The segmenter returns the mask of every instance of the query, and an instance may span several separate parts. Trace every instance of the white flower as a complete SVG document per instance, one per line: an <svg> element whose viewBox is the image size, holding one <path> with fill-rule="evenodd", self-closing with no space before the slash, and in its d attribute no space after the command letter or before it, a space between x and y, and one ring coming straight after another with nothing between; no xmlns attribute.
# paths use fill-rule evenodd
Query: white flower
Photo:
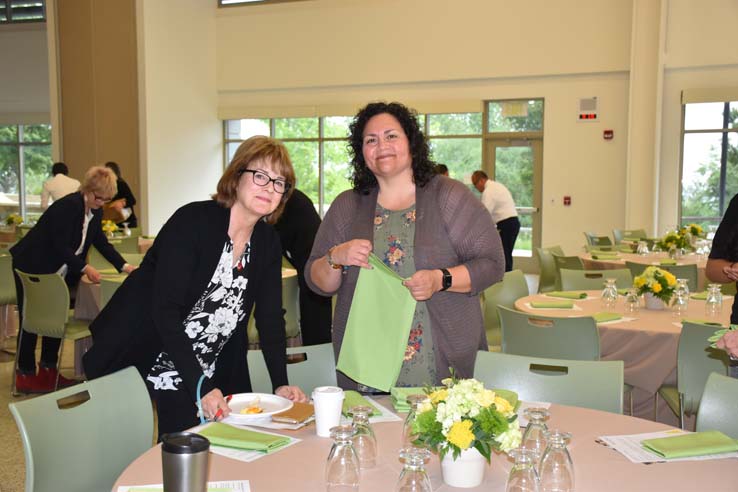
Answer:
<svg viewBox="0 0 738 492"><path fill-rule="evenodd" d="M191 321L187 323L185 331L189 338L193 339L196 338L199 333L202 332L203 328L199 321Z"/></svg>
<svg viewBox="0 0 738 492"><path fill-rule="evenodd" d="M242 290L246 288L248 283L248 279L243 277L239 277L234 280L232 284L232 288L236 289L240 289Z"/></svg>
<svg viewBox="0 0 738 492"><path fill-rule="evenodd" d="M520 446L522 437L519 426L515 425L510 425L507 431L495 437L494 440L500 443L500 448L503 452L507 452Z"/></svg>
<svg viewBox="0 0 738 492"><path fill-rule="evenodd" d="M228 290L224 287L220 286L211 294L210 299L215 302L219 301L228 294Z"/></svg>

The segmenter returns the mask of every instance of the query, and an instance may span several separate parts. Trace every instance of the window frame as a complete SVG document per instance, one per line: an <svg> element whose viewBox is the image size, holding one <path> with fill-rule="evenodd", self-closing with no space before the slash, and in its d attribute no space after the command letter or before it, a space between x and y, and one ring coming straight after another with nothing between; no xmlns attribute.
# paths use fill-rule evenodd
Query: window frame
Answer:
<svg viewBox="0 0 738 492"><path fill-rule="evenodd" d="M5 10L5 19L0 19L0 25L20 24L31 23L46 22L47 17L46 8L46 0L28 0L41 5L34 5L31 7L40 7L40 13L41 17L30 18L26 19L13 19L13 0L4 0L5 3L4 7L0 7L0 10Z"/></svg>
<svg viewBox="0 0 738 492"><path fill-rule="evenodd" d="M36 147L47 146L51 148L53 142L49 141L24 141L24 126L47 125L51 128L51 123L40 123L38 124L26 124L4 125L2 126L12 127L16 128L15 141L0 142L0 147L14 147L16 151L18 165L16 169L18 180L18 202L19 212L25 222L28 220L25 169L25 154L24 149L27 147Z"/></svg>

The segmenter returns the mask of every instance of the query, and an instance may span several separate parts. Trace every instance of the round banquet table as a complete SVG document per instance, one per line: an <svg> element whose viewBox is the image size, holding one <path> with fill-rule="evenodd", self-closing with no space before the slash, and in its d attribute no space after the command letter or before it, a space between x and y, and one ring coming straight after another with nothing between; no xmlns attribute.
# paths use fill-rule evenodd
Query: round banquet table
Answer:
<svg viewBox="0 0 738 492"><path fill-rule="evenodd" d="M667 252L653 252L646 255L642 255L631 253L617 252L619 258L615 259L596 259L592 258L592 253L584 253L579 255L586 270L596 270L619 269L626 268L625 263L627 261L642 264L648 266L654 265L659 266L661 260L669 259ZM706 289L706 283L705 269L707 260L706 256L698 255L694 253L689 253L676 260L678 265L696 264L698 272L698 291L702 291Z"/></svg>
<svg viewBox="0 0 738 492"><path fill-rule="evenodd" d="M673 463L635 464L617 452L596 443L595 438L604 435L617 435L661 431L671 427L660 423L622 415L587 409L553 404L550 409L549 428L557 428L571 432L573 436L569 448L575 469L575 487L578 492L685 490L699 484L699 490L722 491L735 491L738 480L738 466L730 459ZM316 437L314 425L309 425L300 430L279 432L303 440L297 444L249 463L238 461L210 453L209 481L226 480L249 480L252 492L325 491L324 473L326 460L332 443L332 439ZM361 492L387 492L393 490L402 468L398 455L402 431L402 422L373 423L378 443L379 453L376 467L362 472L360 487ZM162 484L161 451L158 445L144 453L125 469L113 487L114 492L122 485ZM484 484L469 491L503 491L512 462L503 454L493 454L491 464L486 471ZM447 491L460 490L443 484L438 457L433 455L426 467L434 491ZM381 397L378 401L391 409L389 397Z"/></svg>
<svg viewBox="0 0 738 492"><path fill-rule="evenodd" d="M624 360L625 382L634 386L633 395L634 415L645 418L653 418L653 396L662 384L676 384L677 351L681 327L680 319L706 320L705 301L690 299L687 312L679 318L671 309L656 311L644 309L643 304L637 313L625 313L624 297L620 295L615 307L606 310L601 303L599 291L587 291L588 298L574 301L575 309L535 309L530 306L531 301L544 301L563 300L542 294L531 295L519 299L514 303L517 310L533 314L556 317L590 316L601 311L620 313L625 317L621 320L598 324L600 339L600 354L602 360ZM732 297L725 295L721 315L712 320L727 326L729 322ZM658 420L676 425L676 418L664 402L659 405Z"/></svg>

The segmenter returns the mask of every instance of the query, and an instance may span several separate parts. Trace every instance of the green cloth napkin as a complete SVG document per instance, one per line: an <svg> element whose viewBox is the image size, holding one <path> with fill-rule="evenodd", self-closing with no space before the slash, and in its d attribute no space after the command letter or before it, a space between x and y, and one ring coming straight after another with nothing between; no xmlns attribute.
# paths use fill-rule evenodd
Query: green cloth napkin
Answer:
<svg viewBox="0 0 738 492"><path fill-rule="evenodd" d="M407 397L416 394L424 394L424 388L420 387L392 387L390 390L390 395L393 406L397 412L402 412L406 413L410 411L410 406L407 402Z"/></svg>
<svg viewBox="0 0 738 492"><path fill-rule="evenodd" d="M621 252L628 253L632 253L634 252L632 247L627 245L623 245L625 246L619 246L618 249Z"/></svg>
<svg viewBox="0 0 738 492"><path fill-rule="evenodd" d="M389 391L396 381L402 365L409 335L416 302L406 287L402 285L403 279L373 254L369 255L369 262L373 269L361 269L355 290L337 363L337 369L352 379L365 385L385 391Z"/></svg>
<svg viewBox="0 0 738 492"><path fill-rule="evenodd" d="M344 399L343 404L342 413L347 416L349 415L349 411L352 407L359 406L367 406L373 409L370 416L376 416L382 414L369 401L356 391L348 390L344 392Z"/></svg>
<svg viewBox="0 0 738 492"><path fill-rule="evenodd" d="M573 301L531 301L530 303L531 307L535 308L548 309L572 309L574 305Z"/></svg>
<svg viewBox="0 0 738 492"><path fill-rule="evenodd" d="M662 457L668 459L707 455L708 454L717 454L738 451L738 442L718 431L705 431L679 435L662 438L650 439L642 441L641 445L648 450L653 452Z"/></svg>
<svg viewBox="0 0 738 492"><path fill-rule="evenodd" d="M623 288L621 289L617 289L618 294L623 296L627 294L628 290L628 288Z"/></svg>
<svg viewBox="0 0 738 492"><path fill-rule="evenodd" d="M664 266L673 266L677 265L677 261L673 259L664 259L659 261L659 265Z"/></svg>
<svg viewBox="0 0 738 492"><path fill-rule="evenodd" d="M615 260L620 259L620 256L616 253L609 254L605 253L595 253L591 254L592 258L596 260Z"/></svg>
<svg viewBox="0 0 738 492"><path fill-rule="evenodd" d="M98 274L99 273L102 275L116 275L120 273L114 268L105 268L107 269L102 269L98 270Z"/></svg>
<svg viewBox="0 0 738 492"><path fill-rule="evenodd" d="M280 436L252 431L247 429L239 428L226 424L215 422L197 433L209 439L212 445L241 449L254 450L269 453L276 451L290 443L290 438L284 436Z"/></svg>
<svg viewBox="0 0 738 492"><path fill-rule="evenodd" d="M703 292L694 293L690 295L691 298L697 300L706 300L707 298L707 291L703 291Z"/></svg>
<svg viewBox="0 0 738 492"><path fill-rule="evenodd" d="M606 312L599 312L592 315L596 322L600 323L617 320L622 319L622 315L618 313Z"/></svg>
<svg viewBox="0 0 738 492"><path fill-rule="evenodd" d="M553 297L563 298L568 299L584 299L588 296L586 292L578 291L553 291L546 293L546 296Z"/></svg>
<svg viewBox="0 0 738 492"><path fill-rule="evenodd" d="M623 240L627 241L636 242L643 240L642 238L636 237L623 237Z"/></svg>
<svg viewBox="0 0 738 492"><path fill-rule="evenodd" d="M714 326L723 326L722 323L704 319L690 318L685 318L681 321L686 322L688 322L707 325Z"/></svg>

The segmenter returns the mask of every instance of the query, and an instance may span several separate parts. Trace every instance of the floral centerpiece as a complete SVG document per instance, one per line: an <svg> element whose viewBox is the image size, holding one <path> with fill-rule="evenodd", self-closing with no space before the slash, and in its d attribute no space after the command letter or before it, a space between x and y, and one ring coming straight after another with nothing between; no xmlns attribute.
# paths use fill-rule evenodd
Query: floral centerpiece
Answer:
<svg viewBox="0 0 738 492"><path fill-rule="evenodd" d="M667 304L670 300L674 293L676 285L676 277L671 273L655 266L649 266L639 275L634 278L634 285L639 295L653 296Z"/></svg>
<svg viewBox="0 0 738 492"><path fill-rule="evenodd" d="M680 230L681 235L686 236L688 232L692 237L697 238L702 238L706 237L704 229L698 224L694 223L689 224L681 227Z"/></svg>
<svg viewBox="0 0 738 492"><path fill-rule="evenodd" d="M690 242L685 233L682 233L680 229L680 231L673 231L669 232L662 237L656 244L659 248L665 251L669 251L673 247L679 249L686 249L691 247Z"/></svg>
<svg viewBox="0 0 738 492"><path fill-rule="evenodd" d="M20 214L10 213L12 214L7 215L5 219L5 221L6 225L11 226L16 226L22 224L23 220L22 216L18 215Z"/></svg>
<svg viewBox="0 0 738 492"><path fill-rule="evenodd" d="M416 436L415 444L422 445L439 454L446 483L453 486L458 486L447 474L445 463L463 458L464 453L480 454L479 482L483 479L484 467L484 460L489 462L492 449L507 452L519 446L521 442L521 434L514 409L509 401L499 396L493 391L485 388L481 382L475 379L457 379L452 371L452 377L442 380L444 387L437 389L426 389L427 399L418 406L416 417L412 425L413 432ZM461 477L462 481L469 480L470 476Z"/></svg>
<svg viewBox="0 0 738 492"><path fill-rule="evenodd" d="M108 236L112 236L113 233L118 230L118 226L111 220L102 220L102 229Z"/></svg>

